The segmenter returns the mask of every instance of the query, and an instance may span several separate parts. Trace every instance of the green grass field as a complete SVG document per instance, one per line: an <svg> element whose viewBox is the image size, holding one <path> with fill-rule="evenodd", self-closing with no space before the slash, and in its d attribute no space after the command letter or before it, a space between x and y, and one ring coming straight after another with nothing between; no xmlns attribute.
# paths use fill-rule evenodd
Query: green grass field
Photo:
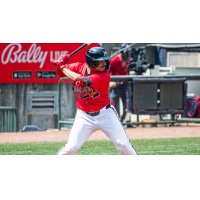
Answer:
<svg viewBox="0 0 200 200"><path fill-rule="evenodd" d="M143 139L131 140L131 142L137 151L138 155L200 155L200 137L195 138L183 138L161 139ZM0 144L0 155L56 155L60 148L62 148L65 144L65 142L46 142L42 143L31 143L9 144ZM111 141L104 140L100 141L87 141L82 147L75 155L122 155L117 150Z"/></svg>
<svg viewBox="0 0 200 200"><path fill-rule="evenodd" d="M181 138L159 139L143 139L131 140L131 142L135 148L139 155L200 155L200 137L195 138ZM42 142L40 143L31 143L9 144L0 144L0 155L56 155L59 149L64 146L65 142ZM87 141L75 155L122 155L115 147L111 141L107 140L100 141Z"/></svg>

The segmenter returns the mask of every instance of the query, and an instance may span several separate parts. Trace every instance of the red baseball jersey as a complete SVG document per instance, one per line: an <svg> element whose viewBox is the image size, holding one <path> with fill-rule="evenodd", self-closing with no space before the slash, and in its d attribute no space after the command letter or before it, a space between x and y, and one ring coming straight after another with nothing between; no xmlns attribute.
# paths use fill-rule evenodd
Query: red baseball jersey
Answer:
<svg viewBox="0 0 200 200"><path fill-rule="evenodd" d="M118 55L114 57L110 60L111 69L110 67L109 73L111 73L113 75L128 75L130 71L131 70L127 69L127 62L123 65L121 56L119 55ZM128 60L130 60L129 58Z"/></svg>
<svg viewBox="0 0 200 200"><path fill-rule="evenodd" d="M83 64L79 63L76 63L72 64L66 64L65 67L70 70L81 75L82 77L76 79L73 85L77 97L77 101L76 104L78 108L86 112L95 112L100 110L104 107L110 103L109 95L109 91L110 75L107 70L104 73L96 72L90 75L86 75L86 70L87 64L85 63ZM62 76L60 77L66 76L59 70L57 70L58 75Z"/></svg>

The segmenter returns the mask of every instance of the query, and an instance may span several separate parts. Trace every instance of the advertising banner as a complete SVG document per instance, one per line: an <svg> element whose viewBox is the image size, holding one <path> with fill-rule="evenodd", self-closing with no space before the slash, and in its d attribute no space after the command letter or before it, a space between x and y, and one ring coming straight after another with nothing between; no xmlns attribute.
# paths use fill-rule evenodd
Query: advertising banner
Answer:
<svg viewBox="0 0 200 200"><path fill-rule="evenodd" d="M56 73L56 68L53 64L53 61L59 58L62 54L71 53L85 43L0 43L0 83L58 83L60 77ZM83 49L77 53L73 55L70 59L70 63L78 62L85 63L85 55L88 49L95 47L99 47L99 43L92 43L91 45Z"/></svg>

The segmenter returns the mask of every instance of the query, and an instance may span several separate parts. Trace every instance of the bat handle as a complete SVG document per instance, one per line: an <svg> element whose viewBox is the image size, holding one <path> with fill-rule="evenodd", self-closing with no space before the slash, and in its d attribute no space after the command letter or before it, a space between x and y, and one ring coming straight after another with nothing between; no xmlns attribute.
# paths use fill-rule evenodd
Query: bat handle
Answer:
<svg viewBox="0 0 200 200"><path fill-rule="evenodd" d="M75 51L69 55L70 57L82 49L91 44L93 43L86 43L83 45Z"/></svg>

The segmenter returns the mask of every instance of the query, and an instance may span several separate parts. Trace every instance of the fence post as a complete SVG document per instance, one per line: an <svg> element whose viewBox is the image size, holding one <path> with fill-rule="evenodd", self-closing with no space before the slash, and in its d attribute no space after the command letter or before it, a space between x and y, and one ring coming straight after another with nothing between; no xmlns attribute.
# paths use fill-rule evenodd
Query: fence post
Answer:
<svg viewBox="0 0 200 200"><path fill-rule="evenodd" d="M58 87L58 130L61 130L61 122L60 124L61 118L61 84L63 80L69 80L67 77L66 78L62 78L59 80Z"/></svg>
<svg viewBox="0 0 200 200"><path fill-rule="evenodd" d="M0 112L2 117L1 124L2 124L1 128L1 132L3 132L4 128L4 111L3 110Z"/></svg>
<svg viewBox="0 0 200 200"><path fill-rule="evenodd" d="M18 130L18 109L16 109L16 128L15 132L19 131Z"/></svg>
<svg viewBox="0 0 200 200"><path fill-rule="evenodd" d="M11 132L14 132L14 124L12 123L14 120L14 116L13 118L14 111L11 110Z"/></svg>
<svg viewBox="0 0 200 200"><path fill-rule="evenodd" d="M13 112L14 118L14 132L16 132L16 120L17 116L16 118L17 114L16 116L16 111Z"/></svg>
<svg viewBox="0 0 200 200"><path fill-rule="evenodd" d="M7 114L8 114L6 109L5 114L5 132L8 132L8 119Z"/></svg>

